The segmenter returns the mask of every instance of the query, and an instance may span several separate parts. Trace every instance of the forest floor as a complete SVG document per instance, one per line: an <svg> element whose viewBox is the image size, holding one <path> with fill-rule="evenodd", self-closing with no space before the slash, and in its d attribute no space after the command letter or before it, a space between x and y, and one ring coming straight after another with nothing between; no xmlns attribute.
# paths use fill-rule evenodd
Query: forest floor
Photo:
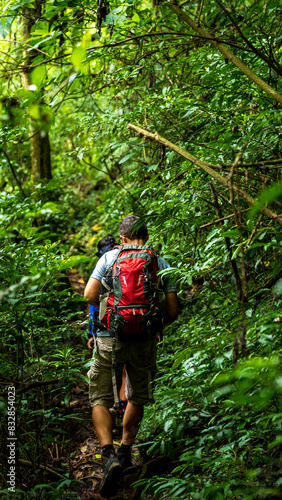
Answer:
<svg viewBox="0 0 282 500"><path fill-rule="evenodd" d="M70 403L70 407L74 413L80 416L81 420L76 420L76 428L72 430L71 443L71 448L62 450L61 457L59 461L55 459L53 463L59 462L60 467L64 467L65 471L70 473L70 477L77 480L74 491L72 487L71 492L75 491L81 500L95 499L100 500L99 486L103 473L104 460L101 455L101 449L91 421L91 410L88 398L88 392L87 388L76 387L73 391ZM167 457L160 457L146 462L144 458L139 452L137 447L133 447L132 454L135 465L125 471L123 483L118 494L111 498L114 500L139 500L141 497L141 492L139 488L133 487L133 483L142 478L147 477L150 470L150 476L161 471L164 465L167 461ZM118 448L121 438L122 428L117 428L113 430L114 438L114 447ZM62 498L63 500L67 500L72 497L66 492ZM142 497L146 500L154 498L150 495Z"/></svg>

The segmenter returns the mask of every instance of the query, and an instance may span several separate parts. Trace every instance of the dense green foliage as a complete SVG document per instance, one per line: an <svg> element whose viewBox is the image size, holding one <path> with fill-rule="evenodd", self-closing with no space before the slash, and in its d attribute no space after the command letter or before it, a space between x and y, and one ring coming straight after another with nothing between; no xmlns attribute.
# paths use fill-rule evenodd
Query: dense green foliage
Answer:
<svg viewBox="0 0 282 500"><path fill-rule="evenodd" d="M252 499L281 497L281 357L281 179L281 37L282 8L278 0L219 1L183 2L181 9L261 79L258 83L248 77L226 56L173 12L168 1L135 0L103 2L103 11L86 1L1 1L1 59L0 68L1 104L0 194L1 344L2 436L6 438L6 387L17 386L17 431L19 459L31 462L31 472L19 465L17 487L29 492L27 498L44 498L45 490L56 499L65 486L71 488L71 478L50 486L40 465L48 463L48 449L55 443L70 445L75 416L69 407L70 389L79 382L84 383L89 357L85 348L87 325L84 302L72 293L65 271L76 268L87 280L94 265L97 240L110 233L118 238L118 224L125 214L138 213L150 227L150 243L173 265L170 271L177 281L182 312L178 321L167 327L160 354L155 405L148 407L140 434L150 454L168 454L173 461L172 470L144 482L144 497L149 488L156 498L209 499ZM52 177L36 170L34 136L50 140ZM192 162L159 142L159 135L197 158ZM7 488L6 479L5 440L2 440L3 486ZM143 135L127 128L129 123L142 127ZM144 132L159 133L153 141L145 139ZM225 186L213 176L214 172L229 180ZM212 176L200 166L199 160L212 169ZM253 208L246 194L258 201ZM261 81L275 91L270 95ZM48 155L42 144L41 157ZM39 384L55 379L49 386Z"/></svg>
<svg viewBox="0 0 282 500"><path fill-rule="evenodd" d="M230 318L237 313L230 300L223 301L214 293L208 297L203 289L205 307L200 297L191 301L189 310L182 315L180 323L171 327L169 336L165 339L160 361L161 372L158 380L154 413L149 408L147 415L151 421L145 419L143 427L144 438L151 441L152 423L158 436L152 441L149 451L167 453L174 461L175 467L170 475L152 479L153 491L163 498L217 498L279 498L281 483L280 471L281 419L281 361L279 355L281 351L281 324L277 321L281 316L281 299L271 304L271 298L253 306L247 310L247 337L248 357L240 361L234 370L232 363L234 330L229 328ZM222 312L223 304L228 311Z"/></svg>

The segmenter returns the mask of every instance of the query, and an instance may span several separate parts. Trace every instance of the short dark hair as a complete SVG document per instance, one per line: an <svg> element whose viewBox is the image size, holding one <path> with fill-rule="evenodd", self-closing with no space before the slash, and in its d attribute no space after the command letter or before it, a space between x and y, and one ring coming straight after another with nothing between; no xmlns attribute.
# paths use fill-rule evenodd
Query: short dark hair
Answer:
<svg viewBox="0 0 282 500"><path fill-rule="evenodd" d="M115 238L111 235L108 235L100 240L97 245L98 251L96 254L99 258L107 252L111 250L116 244Z"/></svg>
<svg viewBox="0 0 282 500"><path fill-rule="evenodd" d="M99 241L97 245L98 249L104 246L106 246L111 245L113 248L116 244L115 238L111 235L107 235L109 236L106 236Z"/></svg>
<svg viewBox="0 0 282 500"><path fill-rule="evenodd" d="M119 234L128 238L132 240L137 239L143 239L143 240L147 237L148 233L147 227L144 223L138 224L137 225L137 221L141 218L140 217L135 215L132 215L125 217L122 221L119 226Z"/></svg>

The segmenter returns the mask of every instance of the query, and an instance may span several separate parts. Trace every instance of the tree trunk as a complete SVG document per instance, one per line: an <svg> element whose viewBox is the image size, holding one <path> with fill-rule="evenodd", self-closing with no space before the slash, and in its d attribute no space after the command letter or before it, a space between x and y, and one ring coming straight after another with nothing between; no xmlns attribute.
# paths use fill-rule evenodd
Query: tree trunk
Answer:
<svg viewBox="0 0 282 500"><path fill-rule="evenodd" d="M30 134L31 154L32 178L34 183L41 179L52 179L51 162L51 152L49 136L47 132L41 131L35 121L30 119ZM24 52L23 50L24 61L22 69L22 79L24 88L28 89L30 85L30 76L32 69L32 63L34 59L38 54L37 50L26 50L30 48L28 41L31 35L31 30L37 20L41 17L43 0L34 1L34 10L24 6L22 13L23 33L24 45Z"/></svg>
<svg viewBox="0 0 282 500"><path fill-rule="evenodd" d="M41 179L52 179L51 166L51 153L49 137L48 132L45 136L41 136L40 132L36 132L31 139L31 152L32 168L32 172L33 182L36 182Z"/></svg>

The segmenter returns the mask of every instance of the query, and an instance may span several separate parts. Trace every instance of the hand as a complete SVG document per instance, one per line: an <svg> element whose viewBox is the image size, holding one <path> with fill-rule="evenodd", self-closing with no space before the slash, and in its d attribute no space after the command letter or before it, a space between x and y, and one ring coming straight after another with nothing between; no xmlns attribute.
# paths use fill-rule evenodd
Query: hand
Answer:
<svg viewBox="0 0 282 500"><path fill-rule="evenodd" d="M87 349L91 351L93 350L94 345L94 341L93 337L90 337L88 340L87 345Z"/></svg>
<svg viewBox="0 0 282 500"><path fill-rule="evenodd" d="M160 332L157 333L155 339L156 337L156 342L159 343L161 342L162 338L162 336Z"/></svg>

